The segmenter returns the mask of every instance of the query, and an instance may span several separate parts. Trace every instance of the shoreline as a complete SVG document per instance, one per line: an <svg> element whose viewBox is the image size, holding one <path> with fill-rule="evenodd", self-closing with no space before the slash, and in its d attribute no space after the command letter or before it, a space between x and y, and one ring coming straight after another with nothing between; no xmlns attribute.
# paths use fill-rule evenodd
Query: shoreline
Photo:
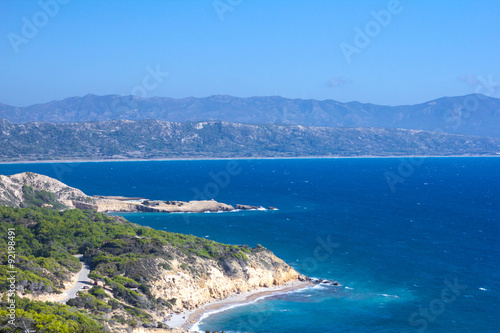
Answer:
<svg viewBox="0 0 500 333"><path fill-rule="evenodd" d="M279 286L265 287L237 294L233 294L225 299L208 303L197 309L177 314L172 315L169 321L164 322L171 328L182 328L188 330L195 328L197 329L202 320L213 314L228 310L235 307L244 306L252 303L264 298L270 297L276 294L291 292L304 289L314 285L314 283L307 281L295 281Z"/></svg>
<svg viewBox="0 0 500 333"><path fill-rule="evenodd" d="M212 157L172 158L144 159L82 159L42 160L0 161L0 165L21 164L39 164L62 163L66 164L75 163L91 163L114 162L151 162L174 161L197 161L240 160L270 160L315 159L366 159L370 158L379 159L420 158L491 158L500 157L500 154L496 155L389 155L385 156L377 155L345 156L313 156L277 157Z"/></svg>

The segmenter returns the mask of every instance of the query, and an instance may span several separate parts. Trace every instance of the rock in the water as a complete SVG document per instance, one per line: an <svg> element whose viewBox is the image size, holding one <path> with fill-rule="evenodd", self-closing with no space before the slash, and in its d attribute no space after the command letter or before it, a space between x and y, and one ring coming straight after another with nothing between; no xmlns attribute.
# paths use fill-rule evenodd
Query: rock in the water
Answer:
<svg viewBox="0 0 500 333"><path fill-rule="evenodd" d="M260 208L258 206L244 205L240 204L236 204L235 209L242 210L255 210Z"/></svg>
<svg viewBox="0 0 500 333"><path fill-rule="evenodd" d="M323 279L310 278L310 281L315 284L329 285L336 286L340 286L340 284L338 281Z"/></svg>

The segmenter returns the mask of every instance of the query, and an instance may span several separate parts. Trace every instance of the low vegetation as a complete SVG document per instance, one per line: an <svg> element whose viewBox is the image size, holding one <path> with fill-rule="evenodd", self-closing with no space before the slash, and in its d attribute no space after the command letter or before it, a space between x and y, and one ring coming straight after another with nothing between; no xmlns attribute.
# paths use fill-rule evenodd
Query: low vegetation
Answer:
<svg viewBox="0 0 500 333"><path fill-rule="evenodd" d="M57 209L62 209L66 207L60 203L55 197L54 194L45 190L39 191L34 190L32 186L23 185L22 189L23 193L24 200L21 204L21 207L25 208L26 207L51 207Z"/></svg>
<svg viewBox="0 0 500 333"><path fill-rule="evenodd" d="M6 306L7 298L5 294L2 298L2 303L0 309L0 332L28 332L29 329L33 332L56 333L93 333L104 332L104 320L101 318L88 312L71 306L54 303L31 301L26 298L15 297L16 311L16 319L13 326L7 323L7 316L8 312Z"/></svg>
<svg viewBox="0 0 500 333"><path fill-rule="evenodd" d="M16 298L16 321L30 329L46 332L99 332L106 325L122 324L132 326L159 327L147 311L168 311L176 301L154 298L150 290L150 281L158 271L158 260L164 259L161 269L171 269L167 262L176 254L191 258L199 257L213 259L223 267L228 260L245 261L250 253L260 251L262 247L252 249L247 246L226 245L190 235L185 235L156 230L131 223L120 217L107 215L90 210L85 211L76 209L60 211L56 209L39 207L41 202L46 203L53 197L44 193L34 193L27 187L26 192L33 195L29 197L30 207L24 208L0 207L0 233L7 236L9 228L15 230L16 269L19 296L30 294L60 293L64 287L63 283L82 267L75 254L81 254L91 267L90 277L106 287L96 286L72 299L65 305L30 301L25 299ZM8 288L8 239L3 236L0 240L0 293L4 293L0 307L6 309L6 292ZM7 320L2 309L0 323L0 332L7 332ZM183 268L195 274L190 266L184 264Z"/></svg>

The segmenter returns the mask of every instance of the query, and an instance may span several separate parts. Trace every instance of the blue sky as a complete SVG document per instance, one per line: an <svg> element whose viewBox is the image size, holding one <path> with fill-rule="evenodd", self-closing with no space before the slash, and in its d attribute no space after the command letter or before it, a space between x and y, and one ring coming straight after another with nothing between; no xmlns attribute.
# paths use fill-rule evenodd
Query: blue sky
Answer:
<svg viewBox="0 0 500 333"><path fill-rule="evenodd" d="M345 102L354 100L387 105L413 104L444 96L453 96L480 92L499 97L500 67L499 63L500 1L386 0L379 1L257 0L144 0L140 1L52 0L31 1L17 0L0 0L0 103L22 106L91 93L99 95L110 94L175 97L202 97L217 94L227 94L240 97L274 95L295 98L333 99Z"/></svg>

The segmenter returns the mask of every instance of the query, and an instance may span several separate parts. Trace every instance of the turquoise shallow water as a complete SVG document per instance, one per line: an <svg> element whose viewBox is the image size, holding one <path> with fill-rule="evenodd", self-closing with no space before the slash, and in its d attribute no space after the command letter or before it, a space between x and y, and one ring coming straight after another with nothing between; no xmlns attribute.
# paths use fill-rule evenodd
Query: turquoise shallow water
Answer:
<svg viewBox="0 0 500 333"><path fill-rule="evenodd" d="M497 314L500 307L500 244L500 158L427 158L410 170L399 169L400 159L336 159L209 161L119 162L96 163L0 165L0 173L9 174L25 171L39 172L56 178L89 194L142 196L154 199L189 200L202 196L233 204L239 203L279 207L277 211L255 211L203 214L124 214L129 220L159 229L192 234L222 242L237 244L264 245L301 272L310 276L338 280L342 287L320 286L298 292L280 295L213 315L203 320L200 329L235 331L274 332L500 332L500 320ZM384 176L388 170L402 177L403 182L397 183L392 191Z"/></svg>

